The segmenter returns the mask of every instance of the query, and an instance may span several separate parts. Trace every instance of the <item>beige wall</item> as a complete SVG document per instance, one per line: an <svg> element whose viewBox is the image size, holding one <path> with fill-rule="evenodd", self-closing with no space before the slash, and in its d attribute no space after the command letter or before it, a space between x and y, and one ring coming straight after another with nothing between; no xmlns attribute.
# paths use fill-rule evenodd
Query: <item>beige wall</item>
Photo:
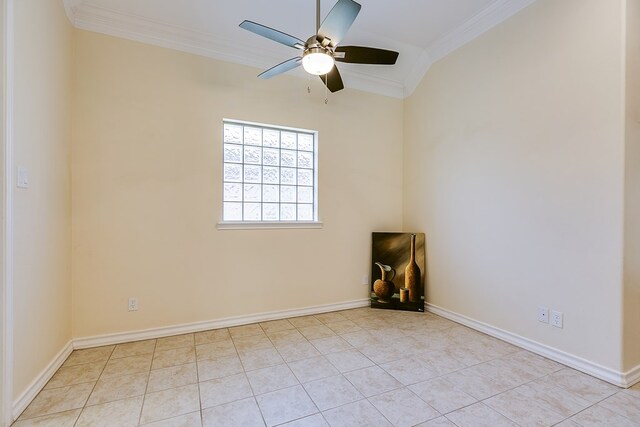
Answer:
<svg viewBox="0 0 640 427"><path fill-rule="evenodd" d="M16 50L15 161L29 169L32 187L15 193L15 399L73 336L82 337L367 298L368 288L359 282L369 269L370 231L414 229L427 232L429 302L620 371L640 364L638 236L640 214L638 96L638 1L542 0L434 65L412 97L403 101L350 90L332 96L325 106L321 84L313 81L313 94L306 95L306 81L285 75L267 82L256 79L254 69L76 30L71 61L71 31L60 3L38 0L16 2ZM320 130L320 214L324 229L218 231L215 226L221 214L221 118L231 118ZM537 323L536 308L541 305L565 312L564 330ZM621 24L627 6L625 88ZM140 298L140 311L128 313L126 301L130 295ZM69 118L73 117L73 138L69 146Z"/></svg>
<svg viewBox="0 0 640 427"><path fill-rule="evenodd" d="M626 0L626 113L625 196L625 246L624 293L624 362L623 369L628 370L640 364L640 210L640 0Z"/></svg>
<svg viewBox="0 0 640 427"><path fill-rule="evenodd" d="M0 78L3 86L2 93L0 97L0 114L2 126L0 133L0 175L2 178L0 192L0 207L2 214L2 223L0 226L0 273L2 276L0 279L0 426L4 426L8 421L8 412L6 396L11 393L9 390L5 390L7 381L6 380L5 352L6 326L5 319L6 315L5 308L5 294L6 290L5 275L5 238L6 210L5 173L6 129L7 121L5 105L6 101L6 89L5 82L7 69L5 60L7 23L6 14L6 0L0 0Z"/></svg>
<svg viewBox="0 0 640 427"><path fill-rule="evenodd" d="M14 190L14 324L14 399L18 397L47 366L71 338L70 227L70 140L71 26L66 18L62 2L46 0L28 1L15 1L15 53L14 148L15 168L19 165L28 168L30 175L30 188Z"/></svg>
<svg viewBox="0 0 640 427"><path fill-rule="evenodd" d="M578 0L540 0L513 17L435 64L412 96L405 102L404 187L404 227L426 231L428 258L428 302L616 370L621 370L621 309L622 287L624 125L622 1ZM537 322L537 306L544 306L564 312L564 329Z"/></svg>
<svg viewBox="0 0 640 427"><path fill-rule="evenodd" d="M327 106L320 81L313 80L312 95L306 94L307 81L285 75L266 81L255 78L259 70L78 30L75 35L73 126L73 297L74 337L80 337L361 299L368 297L368 287L359 283L369 269L371 230L399 230L402 225L402 101L350 90L330 96ZM266 230L216 230L221 211L221 139L223 118L228 118L319 130L319 211L324 229ZM127 312L127 297L139 297L140 311Z"/></svg>

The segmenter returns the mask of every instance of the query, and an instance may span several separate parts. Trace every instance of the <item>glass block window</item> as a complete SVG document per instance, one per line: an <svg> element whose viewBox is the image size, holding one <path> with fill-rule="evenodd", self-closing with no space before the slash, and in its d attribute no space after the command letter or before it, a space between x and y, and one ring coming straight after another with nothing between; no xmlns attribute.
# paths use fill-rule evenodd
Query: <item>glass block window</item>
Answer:
<svg viewBox="0 0 640 427"><path fill-rule="evenodd" d="M308 222L317 221L317 131L295 129L229 120L223 120L223 221L238 222Z"/></svg>

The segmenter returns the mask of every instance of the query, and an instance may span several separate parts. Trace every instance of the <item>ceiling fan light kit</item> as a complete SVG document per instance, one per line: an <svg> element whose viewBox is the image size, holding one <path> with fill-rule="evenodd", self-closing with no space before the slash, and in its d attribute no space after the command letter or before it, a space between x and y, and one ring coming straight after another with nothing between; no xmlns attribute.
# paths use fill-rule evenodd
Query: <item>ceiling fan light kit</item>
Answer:
<svg viewBox="0 0 640 427"><path fill-rule="evenodd" d="M352 25L361 8L360 4L352 0L339 0L327 15L320 26L320 0L316 0L316 35L312 36L305 42L293 36L255 22L246 20L241 23L240 27L259 35L277 42L302 51L302 56L289 59L261 73L259 77L265 79L270 78L302 65L305 71L313 75L318 75L329 90L335 92L345 88L335 62L342 62L358 64L385 65L394 65L397 59L398 52L381 49L359 46L337 46Z"/></svg>
<svg viewBox="0 0 640 427"><path fill-rule="evenodd" d="M303 53L302 64L306 72L313 75L325 75L335 66L335 60L329 51L319 47L308 49Z"/></svg>

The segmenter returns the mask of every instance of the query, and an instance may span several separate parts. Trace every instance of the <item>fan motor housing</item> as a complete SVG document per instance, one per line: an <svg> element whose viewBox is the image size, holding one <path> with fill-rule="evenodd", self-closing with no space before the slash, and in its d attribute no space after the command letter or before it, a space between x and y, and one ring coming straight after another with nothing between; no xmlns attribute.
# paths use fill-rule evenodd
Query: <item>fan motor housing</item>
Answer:
<svg viewBox="0 0 640 427"><path fill-rule="evenodd" d="M333 57L334 55L332 50L321 46L317 46L315 47L309 47L304 50L303 57L309 54L316 53L320 53Z"/></svg>

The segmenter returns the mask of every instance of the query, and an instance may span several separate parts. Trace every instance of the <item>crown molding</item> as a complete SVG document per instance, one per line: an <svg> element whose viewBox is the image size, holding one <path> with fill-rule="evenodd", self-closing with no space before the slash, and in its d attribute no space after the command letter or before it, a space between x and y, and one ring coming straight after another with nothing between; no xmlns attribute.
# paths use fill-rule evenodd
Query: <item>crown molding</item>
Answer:
<svg viewBox="0 0 640 427"><path fill-rule="evenodd" d="M74 24L75 26L75 15L78 8L81 4L83 0L63 0L63 2L65 10L67 17L73 26Z"/></svg>
<svg viewBox="0 0 640 427"><path fill-rule="evenodd" d="M72 24L77 28L217 59L263 69L273 66L273 58L248 45L242 45L234 41L161 22L151 20L84 3L83 0L63 0L67 15ZM537 0L495 0L486 8L456 28L439 38L424 49L403 81L398 81L376 77L347 67L341 69L346 87L401 99L410 96L433 64L437 61L520 11ZM292 75L302 76L302 74L293 72Z"/></svg>
<svg viewBox="0 0 640 427"><path fill-rule="evenodd" d="M406 92L405 96L410 96L418 85L430 67L436 62L509 18L538 0L496 0L480 12L427 46L422 57L417 61L416 65L406 78L404 83Z"/></svg>
<svg viewBox="0 0 640 427"><path fill-rule="evenodd" d="M271 61L269 57L247 46L240 45L236 42L222 38L172 25L122 13L108 9L85 4L81 4L75 11L74 18L74 24L76 28L140 42L226 61L256 67L262 67L264 62Z"/></svg>
<svg viewBox="0 0 640 427"><path fill-rule="evenodd" d="M373 76L348 68L349 64L341 64L340 72L346 87L376 94L400 99L404 99L404 86L402 82Z"/></svg>
<svg viewBox="0 0 640 427"><path fill-rule="evenodd" d="M535 2L537 0L496 0L486 8L450 32L444 35L427 47L427 51L433 62L435 62L467 43L476 38L520 11Z"/></svg>
<svg viewBox="0 0 640 427"><path fill-rule="evenodd" d="M415 89L420 83L430 68L434 61L430 55L426 50L423 50L405 78L404 85L404 98L405 98L411 95Z"/></svg>
<svg viewBox="0 0 640 427"><path fill-rule="evenodd" d="M72 12L72 22L76 28L181 51L220 60L254 67L262 70L273 66L273 58L250 46L240 44L234 41L172 25L122 13L112 10L82 3L81 0L65 0L65 6L69 3L67 10ZM351 88L397 98L403 98L404 88L401 82L378 78L352 70L340 69L346 86ZM306 74L290 73L305 78ZM72 2L80 2L77 7L73 7Z"/></svg>

